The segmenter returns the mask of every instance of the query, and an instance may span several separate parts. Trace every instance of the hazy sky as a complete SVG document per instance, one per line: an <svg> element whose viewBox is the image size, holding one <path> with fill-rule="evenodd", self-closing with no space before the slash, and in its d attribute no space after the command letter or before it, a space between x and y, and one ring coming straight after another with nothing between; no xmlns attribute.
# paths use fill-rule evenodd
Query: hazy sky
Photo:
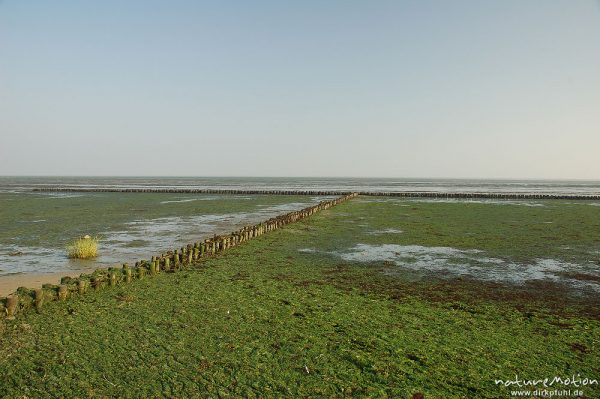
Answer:
<svg viewBox="0 0 600 399"><path fill-rule="evenodd" d="M567 178L600 179L600 2L594 0L402 1L123 1L0 0L0 175L192 175Z"/></svg>

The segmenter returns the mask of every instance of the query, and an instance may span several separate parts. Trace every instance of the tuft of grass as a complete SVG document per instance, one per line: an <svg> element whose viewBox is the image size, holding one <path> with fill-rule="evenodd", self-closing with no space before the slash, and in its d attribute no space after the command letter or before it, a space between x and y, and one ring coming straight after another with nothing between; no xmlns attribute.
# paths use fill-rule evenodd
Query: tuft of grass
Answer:
<svg viewBox="0 0 600 399"><path fill-rule="evenodd" d="M85 259L89 259L97 257L98 237L91 237L87 235L85 237L79 238L69 245L67 246L68 258Z"/></svg>

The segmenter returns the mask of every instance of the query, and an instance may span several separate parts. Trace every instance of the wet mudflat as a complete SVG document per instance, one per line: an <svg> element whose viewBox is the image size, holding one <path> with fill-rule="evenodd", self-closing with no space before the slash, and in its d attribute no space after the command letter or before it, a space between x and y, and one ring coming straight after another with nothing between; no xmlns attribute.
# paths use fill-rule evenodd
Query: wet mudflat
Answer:
<svg viewBox="0 0 600 399"><path fill-rule="evenodd" d="M230 250L187 271L150 278L46 306L41 314L30 313L0 325L0 391L7 397L410 397L419 391L432 398L506 398L511 390L494 384L495 379L571 377L598 378L600 370L600 319L597 290L600 250L600 209L590 203L551 201L529 204L418 201L362 198L355 199ZM598 385L582 387L587 397L598 397Z"/></svg>
<svg viewBox="0 0 600 399"><path fill-rule="evenodd" d="M171 249L180 244L207 238L213 235L232 231L244 225L255 223L276 215L305 207L320 201L325 197L298 196L234 195L211 195L104 193L37 193L27 192L0 192L0 276L21 273L50 273L61 272L72 273L127 262L131 263L155 253ZM99 257L93 260L75 260L67 258L65 248L70 241L86 234L99 237Z"/></svg>

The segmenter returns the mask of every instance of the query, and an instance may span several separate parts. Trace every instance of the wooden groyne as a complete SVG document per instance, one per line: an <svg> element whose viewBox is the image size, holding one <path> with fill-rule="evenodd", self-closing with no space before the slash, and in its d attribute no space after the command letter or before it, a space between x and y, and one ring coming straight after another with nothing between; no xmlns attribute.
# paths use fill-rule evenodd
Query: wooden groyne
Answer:
<svg viewBox="0 0 600 399"><path fill-rule="evenodd" d="M209 239L193 243L152 257L148 260L141 260L132 265L125 264L121 266L104 269L98 269L90 274L83 274L76 278L68 277L62 277L60 285L45 284L39 289L20 288L13 294L5 298L0 298L0 318L12 318L19 313L32 309L40 311L46 303L53 301L63 301L73 296L82 295L88 291L130 283L136 280L152 277L160 273L171 273L188 268L206 258L213 256L233 247L294 222L298 221L355 197L357 193L350 193L343 196L330 200L323 201L317 204L297 211L293 211L267 220L252 226L246 226L227 235L216 235Z"/></svg>
<svg viewBox="0 0 600 399"><path fill-rule="evenodd" d="M122 188L96 187L92 188L70 187L41 187L32 189L37 192L73 192L86 193L93 192L134 193L170 193L193 194L206 194L279 195L305 195L328 196L344 196L353 193L349 191L331 190L252 190L218 189L171 188ZM573 194L522 193L467 192L391 192L361 191L355 193L362 196L382 196L412 198L473 199L551 199L574 200L600 200L600 194L581 195Z"/></svg>

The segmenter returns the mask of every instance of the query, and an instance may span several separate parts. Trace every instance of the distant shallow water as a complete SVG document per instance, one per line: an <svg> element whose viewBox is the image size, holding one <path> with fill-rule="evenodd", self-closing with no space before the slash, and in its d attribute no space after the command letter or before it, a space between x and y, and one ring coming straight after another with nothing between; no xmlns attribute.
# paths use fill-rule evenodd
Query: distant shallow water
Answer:
<svg viewBox="0 0 600 399"><path fill-rule="evenodd" d="M506 180L450 179L363 178L296 178L202 177L0 177L0 192L25 192L41 187L71 186L82 188L165 188L219 189L236 190L324 190L383 192L400 191L439 192L473 192L584 195L600 195L600 181ZM70 193L66 195L77 195Z"/></svg>

